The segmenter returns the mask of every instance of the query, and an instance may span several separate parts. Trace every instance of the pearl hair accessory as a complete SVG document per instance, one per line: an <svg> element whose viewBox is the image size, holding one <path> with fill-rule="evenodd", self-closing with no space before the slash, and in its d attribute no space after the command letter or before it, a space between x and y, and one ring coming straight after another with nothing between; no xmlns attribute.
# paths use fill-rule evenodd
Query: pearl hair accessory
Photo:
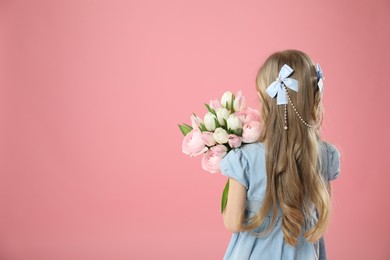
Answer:
<svg viewBox="0 0 390 260"><path fill-rule="evenodd" d="M266 92L273 98L277 97L277 105L284 105L284 129L288 131L287 108L289 102L292 106L294 111L303 124L310 128L315 128L319 126L319 124L313 125L308 124L302 117L297 110L289 95L287 87L294 91L298 92L298 81L288 77L295 71L291 67L286 64L284 64L279 73L278 77L267 87ZM322 71L318 63L317 64L316 69L318 82L317 84L322 95L323 89L323 78Z"/></svg>
<svg viewBox="0 0 390 260"><path fill-rule="evenodd" d="M286 94L288 100L291 104L295 113L296 113L298 117L302 122L304 124L308 127L311 128L315 128L319 126L318 124L314 125L311 125L306 122L301 116L295 107L288 93L288 91L286 87L284 85L284 90ZM284 129L286 130L288 129L287 122L287 104L285 104L285 124Z"/></svg>

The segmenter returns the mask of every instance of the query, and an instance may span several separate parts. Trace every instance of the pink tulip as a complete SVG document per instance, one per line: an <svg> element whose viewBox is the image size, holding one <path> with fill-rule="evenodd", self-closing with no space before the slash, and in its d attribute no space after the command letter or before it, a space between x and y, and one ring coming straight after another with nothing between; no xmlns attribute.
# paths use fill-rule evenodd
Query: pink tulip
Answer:
<svg viewBox="0 0 390 260"><path fill-rule="evenodd" d="M182 150L183 152L191 157L194 157L199 155L207 151L209 149L205 146L205 142L203 140L201 131L198 129L192 129L184 138L182 144Z"/></svg>
<svg viewBox="0 0 390 260"><path fill-rule="evenodd" d="M243 124L246 124L252 121L259 121L260 123L260 115L259 110L250 108L251 107L247 107L243 110L238 112L233 113L235 114L239 117Z"/></svg>
<svg viewBox="0 0 390 260"><path fill-rule="evenodd" d="M202 133L202 138L204 142L207 146L214 146L216 143L215 139L213 137L213 132L205 131L203 132Z"/></svg>
<svg viewBox="0 0 390 260"><path fill-rule="evenodd" d="M227 150L226 146L222 145L217 145L212 147L205 153L204 154L202 158L202 168L206 171L207 171L211 173L215 173L220 171L220 165L219 165L222 158L227 154Z"/></svg>
<svg viewBox="0 0 390 260"><path fill-rule="evenodd" d="M241 146L242 140L243 139L239 136L233 134L229 134L228 138L229 138L228 142L230 147L232 148L236 148Z"/></svg>
<svg viewBox="0 0 390 260"><path fill-rule="evenodd" d="M243 125L242 141L245 143L251 143L255 142L259 139L261 132L261 126L260 122L256 121L251 121L248 123Z"/></svg>
<svg viewBox="0 0 390 260"><path fill-rule="evenodd" d="M191 122L193 129L197 129L199 128L201 123L202 123L202 121L199 117L195 115L191 115Z"/></svg>
<svg viewBox="0 0 390 260"><path fill-rule="evenodd" d="M235 97L233 105L235 111L238 112L243 110L247 107L246 103L246 99L244 95L243 95L241 90L235 94Z"/></svg>
<svg viewBox="0 0 390 260"><path fill-rule="evenodd" d="M210 106L212 109L216 109L221 107L220 101L216 99L214 100L210 100Z"/></svg>

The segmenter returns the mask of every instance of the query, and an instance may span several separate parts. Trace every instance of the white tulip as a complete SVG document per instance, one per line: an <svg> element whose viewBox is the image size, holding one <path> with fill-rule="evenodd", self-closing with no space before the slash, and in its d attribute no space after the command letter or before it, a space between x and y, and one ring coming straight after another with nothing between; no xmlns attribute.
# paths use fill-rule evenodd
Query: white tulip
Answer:
<svg viewBox="0 0 390 260"><path fill-rule="evenodd" d="M225 125L224 118L226 121L229 117L230 113L228 109L224 108L221 107L216 110L217 118L219 122L219 124L224 126Z"/></svg>
<svg viewBox="0 0 390 260"><path fill-rule="evenodd" d="M208 131L214 131L216 127L215 120L216 118L214 114L210 112L208 112L204 117L204 121L205 127L206 127Z"/></svg>
<svg viewBox="0 0 390 260"><path fill-rule="evenodd" d="M242 123L238 116L234 115L236 114L231 114L228 119L227 121L227 125L228 129L233 130L237 130L241 128L242 128Z"/></svg>
<svg viewBox="0 0 390 260"><path fill-rule="evenodd" d="M213 137L217 143L222 144L227 143L229 141L229 137L228 134L225 129L219 127L217 128L216 128L213 134Z"/></svg>
<svg viewBox="0 0 390 260"><path fill-rule="evenodd" d="M233 94L232 92L228 91L226 91L223 95L221 99L221 106L227 108L228 110L231 106L231 102ZM228 103L228 107L226 107L226 102Z"/></svg>

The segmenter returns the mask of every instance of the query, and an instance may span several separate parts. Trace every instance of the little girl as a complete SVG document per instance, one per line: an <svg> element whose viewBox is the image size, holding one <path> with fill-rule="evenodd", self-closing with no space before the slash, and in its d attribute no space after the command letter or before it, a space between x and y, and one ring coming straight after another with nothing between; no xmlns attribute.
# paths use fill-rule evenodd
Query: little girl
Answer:
<svg viewBox="0 0 390 260"><path fill-rule="evenodd" d="M221 173L229 177L229 188L227 205L223 214L224 226L233 233L224 258L241 260L254 259L277 260L297 260L326 259L325 248L323 237L329 222L331 201L331 188L330 181L339 177L339 152L336 147L321 140L319 130L322 120L322 103L323 81L321 67L314 65L308 55L298 50L285 50L271 55L261 67L256 78L257 90L262 106L261 111L263 126L262 134L258 142L247 144L232 150L220 161Z"/></svg>

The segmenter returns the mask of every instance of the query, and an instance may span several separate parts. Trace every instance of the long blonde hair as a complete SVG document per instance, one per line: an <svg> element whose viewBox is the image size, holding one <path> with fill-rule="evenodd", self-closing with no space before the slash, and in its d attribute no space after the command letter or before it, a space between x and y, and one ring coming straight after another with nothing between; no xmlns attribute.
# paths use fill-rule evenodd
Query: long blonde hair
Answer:
<svg viewBox="0 0 390 260"><path fill-rule="evenodd" d="M304 237L311 242L317 241L323 234L327 227L330 215L331 193L331 187L321 174L320 134L318 128L310 128L302 123L290 104L287 105L288 121L288 130L284 130L284 105L277 105L276 100L272 98L265 92L268 85L274 81L283 65L287 63L294 71L289 77L298 80L299 86L298 92L289 90L289 95L297 111L306 122L311 125L322 125L322 109L321 94L317 86L317 79L316 68L308 55L298 50L285 50L272 54L261 67L256 78L257 90L262 103L261 113L264 124L262 134L259 141L264 143L266 148L266 159L267 187L263 203L257 214L248 219L248 224L242 226L242 230L251 230L261 225L272 209L272 218L269 226L261 234L268 234L275 224L279 204L283 213L282 220L282 228L285 240L292 245L296 245L298 237L302 230L302 226L314 206L318 214L318 221L312 228L304 233Z"/></svg>

